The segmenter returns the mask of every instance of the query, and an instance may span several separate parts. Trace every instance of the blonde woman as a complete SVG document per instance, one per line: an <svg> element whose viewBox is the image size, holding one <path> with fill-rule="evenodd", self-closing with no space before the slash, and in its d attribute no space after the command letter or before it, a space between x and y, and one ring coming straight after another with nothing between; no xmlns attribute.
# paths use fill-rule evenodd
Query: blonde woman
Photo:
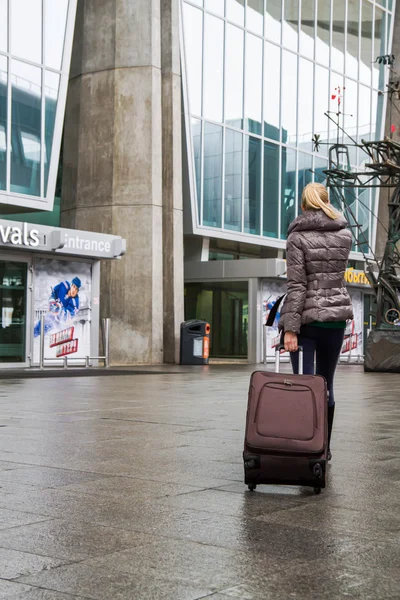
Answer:
<svg viewBox="0 0 400 600"><path fill-rule="evenodd" d="M330 444L335 405L333 385L334 375L341 351L347 320L354 318L351 301L344 283L344 276L352 243L352 237L345 220L330 204L327 188L317 183L310 183L304 189L302 195L302 213L291 224L288 231L287 248L287 296L282 310L279 326L284 333L284 348L291 353L291 360L294 373L298 373L298 346L302 345L304 353L304 374L314 374L314 357L316 361L316 374L324 376L327 382L329 398L328 403L328 441L329 447L328 458L331 459Z"/></svg>

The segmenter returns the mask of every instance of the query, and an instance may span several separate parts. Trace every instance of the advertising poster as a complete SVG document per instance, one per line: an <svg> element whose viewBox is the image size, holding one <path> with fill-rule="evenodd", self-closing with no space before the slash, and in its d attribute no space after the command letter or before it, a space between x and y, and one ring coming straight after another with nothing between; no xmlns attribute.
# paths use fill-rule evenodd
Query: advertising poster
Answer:
<svg viewBox="0 0 400 600"><path fill-rule="evenodd" d="M287 286L286 281L278 282L263 280L262 293L263 291L263 313L262 322L265 324L270 311L278 298L286 293ZM279 344L280 338L278 330L278 323L280 316L280 311L283 305L283 300L280 306L273 326L267 328L267 348L266 352L267 358L273 360L275 356L275 347ZM282 357L288 359L288 354L283 352Z"/></svg>
<svg viewBox="0 0 400 600"><path fill-rule="evenodd" d="M340 358L341 362L351 361L358 361L363 355L363 295L361 291L348 288L349 293L352 301L354 313L354 319L348 322L345 333L345 337ZM286 282L276 282L263 280L263 324L265 324L270 311L277 299L286 292ZM283 302L278 311L273 327L267 327L267 359L273 361L275 354L275 347L280 343L280 336L278 330L278 323ZM281 358L287 358L289 354L283 353Z"/></svg>
<svg viewBox="0 0 400 600"><path fill-rule="evenodd" d="M354 319L348 322L346 328L344 342L342 348L341 361L356 361L363 357L363 324L364 320L363 313L363 296L362 292L353 289L347 288L352 301L354 315Z"/></svg>
<svg viewBox="0 0 400 600"><path fill-rule="evenodd" d="M45 337L45 344L44 355L46 359L59 359L65 356L83 359L90 354L91 302L91 289L92 283L91 264L82 262L70 262L53 259L36 259L35 272L34 297L34 332L33 355L34 363L39 363L40 353L40 319L44 315Z"/></svg>

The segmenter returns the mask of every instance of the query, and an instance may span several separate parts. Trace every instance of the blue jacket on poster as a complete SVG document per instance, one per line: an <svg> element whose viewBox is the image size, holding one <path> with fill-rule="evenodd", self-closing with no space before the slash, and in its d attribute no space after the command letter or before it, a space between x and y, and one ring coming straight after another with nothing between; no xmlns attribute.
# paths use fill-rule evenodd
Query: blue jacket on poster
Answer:
<svg viewBox="0 0 400 600"><path fill-rule="evenodd" d="M69 296L68 294L71 288L71 284L67 281L63 281L57 285L53 288L52 297L57 300L62 304L64 311L68 313L72 316L76 314L79 310L79 296L77 295L74 297Z"/></svg>

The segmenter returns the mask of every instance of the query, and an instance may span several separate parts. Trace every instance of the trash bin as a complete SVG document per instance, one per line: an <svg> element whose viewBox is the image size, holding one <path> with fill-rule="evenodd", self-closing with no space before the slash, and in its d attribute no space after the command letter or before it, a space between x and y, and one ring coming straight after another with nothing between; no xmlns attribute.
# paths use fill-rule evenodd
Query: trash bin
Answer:
<svg viewBox="0 0 400 600"><path fill-rule="evenodd" d="M190 320L182 323L181 328L180 359L180 364L185 365L207 365L209 361L209 356L210 326L207 322L199 320Z"/></svg>

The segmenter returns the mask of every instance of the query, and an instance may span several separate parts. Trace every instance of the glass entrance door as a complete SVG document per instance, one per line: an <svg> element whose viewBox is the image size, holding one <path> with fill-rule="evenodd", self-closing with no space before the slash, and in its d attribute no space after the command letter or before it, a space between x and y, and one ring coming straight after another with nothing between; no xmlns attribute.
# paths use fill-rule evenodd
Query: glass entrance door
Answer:
<svg viewBox="0 0 400 600"><path fill-rule="evenodd" d="M27 304L27 263L7 260L0 260L0 363L24 363L26 360L26 326Z"/></svg>

